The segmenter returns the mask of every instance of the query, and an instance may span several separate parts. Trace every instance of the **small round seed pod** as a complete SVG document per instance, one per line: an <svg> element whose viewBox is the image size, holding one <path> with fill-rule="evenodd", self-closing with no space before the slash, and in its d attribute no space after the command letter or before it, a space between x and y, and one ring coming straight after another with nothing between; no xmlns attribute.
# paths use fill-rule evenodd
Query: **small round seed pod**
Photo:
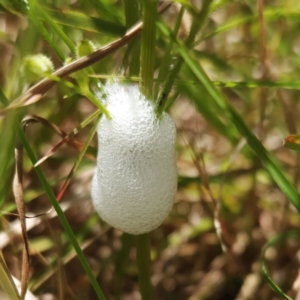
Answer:
<svg viewBox="0 0 300 300"><path fill-rule="evenodd" d="M37 54L33 55L30 55L23 58L22 65L22 72L27 81L31 83L36 82L44 77L49 76L54 71L54 67L52 62L51 59L46 56L42 54Z"/></svg>
<svg viewBox="0 0 300 300"><path fill-rule="evenodd" d="M166 112L158 119L154 111L154 105L139 93L138 86L127 86L114 83L106 88L107 97L106 104L111 116L110 120L103 116L97 129L98 137L98 145L97 168L92 181L91 194L94 206L102 219L112 226L125 232L133 234L140 234L148 232L158 227L169 213L172 207L177 187L177 176L175 158L175 148L176 130L173 120Z"/></svg>

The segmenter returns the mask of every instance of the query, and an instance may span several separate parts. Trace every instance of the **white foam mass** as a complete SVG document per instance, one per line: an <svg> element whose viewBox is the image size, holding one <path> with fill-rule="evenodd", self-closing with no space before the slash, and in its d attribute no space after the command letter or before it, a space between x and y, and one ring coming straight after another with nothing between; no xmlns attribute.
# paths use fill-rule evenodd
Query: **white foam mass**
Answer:
<svg viewBox="0 0 300 300"><path fill-rule="evenodd" d="M157 119L154 109L154 105L148 101L141 95L137 86L115 83L106 87L107 97L106 104L112 119L110 120L103 116L98 126L98 145L97 168L92 181L91 194L94 206L102 219L112 226L125 232L133 234L140 234L148 232L158 227L169 213L172 207L177 187L177 176L175 158L175 147L176 129L173 120L167 113L163 113L161 118Z"/></svg>

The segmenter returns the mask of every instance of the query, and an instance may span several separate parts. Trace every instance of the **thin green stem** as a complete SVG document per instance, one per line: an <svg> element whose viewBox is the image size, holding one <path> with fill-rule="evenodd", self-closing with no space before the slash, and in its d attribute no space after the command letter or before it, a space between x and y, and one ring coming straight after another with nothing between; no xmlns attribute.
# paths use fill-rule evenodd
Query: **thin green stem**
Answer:
<svg viewBox="0 0 300 300"><path fill-rule="evenodd" d="M128 44L128 49L130 53L129 60L130 58L129 65L129 76L137 76L139 75L140 67L140 60L135 58L140 57L140 37L138 37L132 41ZM126 22L126 26L127 30L131 28L134 25L139 22L140 18L139 13L139 5L138 0L124 0L125 10Z"/></svg>
<svg viewBox="0 0 300 300"><path fill-rule="evenodd" d="M52 204L55 209L60 221L72 244L85 271L88 276L93 287L97 295L100 300L105 300L105 297L93 273L85 256L82 251L78 242L57 200L55 195L44 174L41 168L38 165L35 169L38 176L47 194L50 199ZM18 134L25 149L33 165L37 162L37 160L20 125L17 129L18 130Z"/></svg>
<svg viewBox="0 0 300 300"><path fill-rule="evenodd" d="M157 18L157 8L158 0L143 0L143 28L141 44L141 91L148 99L152 100L153 77L155 60L155 53L156 31L156 27L155 23Z"/></svg>
<svg viewBox="0 0 300 300"><path fill-rule="evenodd" d="M153 76L154 71L155 55L156 30L157 8L158 0L143 0L143 29L141 43L141 73L140 71L141 79L141 92L145 95L147 99L152 100ZM150 300L154 299L154 290L151 281L151 273L150 244L150 237L149 233L148 233L137 236L137 261L139 276L139 286L141 295L143 300Z"/></svg>
<svg viewBox="0 0 300 300"><path fill-rule="evenodd" d="M75 46L74 44L59 26L58 26L44 9L38 6L35 7L37 8L35 8L39 15L46 21L65 43L68 47L72 53L75 53Z"/></svg>
<svg viewBox="0 0 300 300"><path fill-rule="evenodd" d="M29 6L28 15L31 21L39 32L40 32L45 39L56 53L60 59L61 61L65 61L65 57L61 50L57 47L57 45L53 40L41 21L39 20L37 16L38 16L37 9L36 10L37 5L35 0L32 0L28 3L30 4Z"/></svg>
<svg viewBox="0 0 300 300"><path fill-rule="evenodd" d="M170 71L170 66L169 68L171 58L171 54L175 40L171 39L167 47L166 51L164 55L164 60L163 58L162 63L159 70L159 74L157 78L157 82L155 86L154 93L154 98L156 101L159 91L159 89L160 85L164 78L166 78L169 71ZM178 15L175 26L173 32L173 36L176 37L178 33L181 23L183 15L185 10L183 6L182 6Z"/></svg>
<svg viewBox="0 0 300 300"><path fill-rule="evenodd" d="M203 6L200 12L194 16L193 21L189 35L185 42L186 47L189 48L193 45L194 40L197 34L203 26L205 23L208 15L210 11L209 8L212 1L213 0L207 0L203 2ZM175 80L181 68L183 63L183 59L180 57L178 57L178 60L175 66L168 76L162 92L158 100L158 106L157 111L159 115L162 111L163 111L168 97L170 93L173 86ZM173 38L177 38L175 37L172 35Z"/></svg>
<svg viewBox="0 0 300 300"><path fill-rule="evenodd" d="M137 236L137 263L139 274L139 285L140 291L142 298L142 300L151 300L155 299L154 295L154 291L153 287L151 283L151 269L150 246L150 237L149 233L148 233Z"/></svg>

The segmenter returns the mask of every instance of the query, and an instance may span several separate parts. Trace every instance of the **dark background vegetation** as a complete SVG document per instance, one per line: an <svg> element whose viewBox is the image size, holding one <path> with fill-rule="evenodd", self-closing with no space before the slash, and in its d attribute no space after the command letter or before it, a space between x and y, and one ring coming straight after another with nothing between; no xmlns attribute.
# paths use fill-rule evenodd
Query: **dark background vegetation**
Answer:
<svg viewBox="0 0 300 300"><path fill-rule="evenodd" d="M152 281L155 288L155 299L189 300L204 299L281 299L271 288L261 271L262 249L272 237L281 234L283 239L268 248L264 256L271 276L278 286L293 299L299 299L299 239L289 235L289 230L298 228L300 221L296 207L300 207L296 191L299 187L299 155L283 146L284 138L299 131L299 126L300 4L298 0L256 1L228 1L214 0L211 4L204 24L189 47L188 55L195 65L200 64L214 84L244 123L248 131L243 131L226 105L222 108L193 71L185 59L173 85L167 104L168 109L176 122L178 133L177 143L178 191L172 211L163 224L151 233ZM61 201L61 206L107 299L140 299L136 261L136 238L109 227L99 219L92 206L90 196L90 183L95 167L96 139L94 138ZM20 279L22 241L19 219L4 212L16 212L12 188L14 169L13 147L16 139L15 127L25 115L34 114L42 117L69 133L97 109L92 102L62 83L58 83L39 101L23 108L2 112L0 150L0 188L1 220L0 245L7 265L12 275ZM31 260L29 290L39 299L98 299L56 214L53 210L45 215L27 220L27 227ZM65 63L42 35L34 20L41 21L53 42L65 58L75 59L75 55L53 28L42 16L33 17L13 2L2 0L0 16L0 87L9 101L13 101L32 85L22 71L22 60L28 55L43 53L53 60L55 70ZM61 19L51 17L75 45L83 39L90 39L99 48L121 36L126 28L124 1L93 0L55 1L38 0L38 5L50 14L59 11ZM182 4L185 9L177 37L178 41L186 41L191 27L204 1L174 1L173 5L158 18L155 71L157 77L173 37L162 32L166 26L173 30ZM55 193L59 192L78 156L79 151L65 144L40 166ZM26 153L24 157L24 195L27 216L33 216L49 211L51 204ZM125 46L93 66L94 73L108 76L129 75L128 66L132 58L137 59ZM27 129L27 138L37 157L41 158L62 139L53 130L39 124L30 124ZM165 71L170 73L183 54L174 46L168 55L169 60ZM93 123L76 134L76 140L84 144ZM249 133L253 132L266 149L266 153L255 143ZM268 157L280 167L272 173ZM77 22L75 10L87 18ZM99 24L95 20L108 21L111 25ZM75 78L64 78L76 84Z"/></svg>

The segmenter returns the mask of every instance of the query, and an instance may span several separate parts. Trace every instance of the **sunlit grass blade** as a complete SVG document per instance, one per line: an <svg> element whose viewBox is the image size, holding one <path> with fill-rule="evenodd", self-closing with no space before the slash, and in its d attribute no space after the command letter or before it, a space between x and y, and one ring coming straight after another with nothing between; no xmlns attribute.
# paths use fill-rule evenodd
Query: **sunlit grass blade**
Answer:
<svg viewBox="0 0 300 300"><path fill-rule="evenodd" d="M38 176L50 200L57 213L59 219L74 248L83 267L97 295L100 300L104 300L105 298L103 293L93 273L85 256L82 251L78 242L63 212L58 203L54 193L45 176L41 168L38 165L35 169ZM33 152L21 127L18 127L18 134L23 145L33 165L37 162L36 158Z"/></svg>
<svg viewBox="0 0 300 300"><path fill-rule="evenodd" d="M1 249L0 250L0 285L4 292L6 293L10 300L20 300L20 297L16 286L8 269L4 259L3 256Z"/></svg>
<svg viewBox="0 0 300 300"><path fill-rule="evenodd" d="M2 90L0 87L0 102L5 106L9 104L9 102Z"/></svg>
<svg viewBox="0 0 300 300"><path fill-rule="evenodd" d="M224 112L230 122L235 125L240 134L246 139L248 144L254 151L264 164L273 179L279 187L295 207L300 211L300 198L297 191L285 174L285 173L275 160L245 123L243 119L229 103L225 97L214 85L210 80L202 68L200 64L191 58L187 49L181 44L177 43L177 49L187 65L194 74L195 75L211 97L211 98Z"/></svg>
<svg viewBox="0 0 300 300"><path fill-rule="evenodd" d="M75 45L70 39L59 26L55 23L55 18L53 21L53 16L48 14L47 10L46 10L42 8L34 2L33 1L31 8L39 17L43 19L54 32L61 38L61 40L65 42L65 43L73 54L75 53Z"/></svg>
<svg viewBox="0 0 300 300"><path fill-rule="evenodd" d="M270 239L265 245L262 251L262 255L261 262L262 263L261 267L262 273L263 273L271 288L283 299L289 300L293 300L292 298L285 294L282 290L272 279L269 274L267 266L266 257L266 251L270 248L275 246L288 240L289 239L299 239L300 235L300 231L298 230L293 230L288 232L287 232L274 237L274 238Z"/></svg>
<svg viewBox="0 0 300 300"><path fill-rule="evenodd" d="M38 15L36 13L36 0L30 0L29 3L29 7L30 7L28 11L28 16L30 20L35 27L45 39L58 56L59 57L61 61L65 61L65 56L61 50L57 45L57 43L53 40L51 36L38 17Z"/></svg>
<svg viewBox="0 0 300 300"><path fill-rule="evenodd" d="M106 34L114 36L120 36L124 34L126 30L126 27L119 24L113 23L102 19L89 16L76 11L68 10L61 10L61 11L43 7L41 9L48 14L53 20L55 22L59 24L74 28L77 28L86 31L90 32Z"/></svg>
<svg viewBox="0 0 300 300"><path fill-rule="evenodd" d="M154 99L156 100L158 96L159 90L160 85L163 80L163 79L167 77L167 73L170 72L170 68L172 68L170 61L172 57L171 53L173 49L174 40L170 40L166 50L165 49L165 54L161 65L159 69L159 73L157 77L157 82L155 86L154 93ZM173 32L173 36L176 37L178 33L182 20L183 15L185 10L184 11L184 7L181 7L180 11L177 17L176 23Z"/></svg>
<svg viewBox="0 0 300 300"><path fill-rule="evenodd" d="M0 140L5 141L5 142L2 146L0 153L0 162L1 160L0 169L0 175L2 179L0 183L0 208L7 198L7 196L10 191L11 190L7 188L10 178L6 175L13 171L13 163L14 155L13 157L14 149L13 151L14 146L16 133L15 134L14 125L18 118L17 114L15 112L11 111L4 116L1 123L1 127L6 129L0 131ZM0 99L4 106L7 106L9 103L9 101L1 89L0 90ZM11 186L11 184L8 185Z"/></svg>
<svg viewBox="0 0 300 300"><path fill-rule="evenodd" d="M300 82L287 82L265 81L258 81L251 80L247 81L212 81L212 83L216 86L218 86L226 88L249 89L253 89L259 87L280 88L297 90L300 89ZM182 80L176 80L175 83L177 85L200 85L200 83L192 79L188 80L180 79Z"/></svg>
<svg viewBox="0 0 300 300"><path fill-rule="evenodd" d="M258 14L253 14L255 15L250 15L245 17L241 16L237 17L232 20L227 22L223 25L222 25L213 32L208 34L203 38L207 39L211 38L216 35L223 33L241 25L251 22L256 22L258 18ZM273 8L269 9L265 9L264 12L264 17L266 22L270 22L281 18L287 18L291 21L294 17L296 21L300 19L299 18L300 13L298 9L291 10L287 10L280 8ZM203 39L201 37L196 43L197 43Z"/></svg>
<svg viewBox="0 0 300 300"><path fill-rule="evenodd" d="M157 108L158 116L164 109L165 105L173 86L175 80L182 66L183 61L181 57L177 55L177 61L174 65L172 69L169 73L165 81L163 90L162 91L157 102ZM185 42L185 44L188 48L191 47L197 34L198 34L202 27L205 23L207 19L209 11L209 8L213 0L206 0L203 4L201 11L193 15L193 21L190 30L189 34ZM172 31L162 22L157 22L157 26L160 31L170 40L175 41L177 36L174 36Z"/></svg>

